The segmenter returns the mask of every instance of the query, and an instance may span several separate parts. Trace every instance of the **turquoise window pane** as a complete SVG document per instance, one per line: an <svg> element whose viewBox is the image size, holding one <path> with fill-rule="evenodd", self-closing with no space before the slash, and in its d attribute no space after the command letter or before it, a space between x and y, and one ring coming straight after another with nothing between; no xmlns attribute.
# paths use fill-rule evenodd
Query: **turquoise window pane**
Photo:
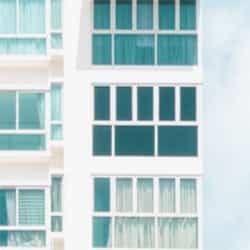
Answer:
<svg viewBox="0 0 250 250"><path fill-rule="evenodd" d="M197 63L197 36L195 35L159 35L158 38L158 64L161 65L196 65Z"/></svg>
<svg viewBox="0 0 250 250"><path fill-rule="evenodd" d="M154 63L154 35L115 35L115 64L120 65L153 65Z"/></svg>
<svg viewBox="0 0 250 250"><path fill-rule="evenodd" d="M55 141L58 141L63 139L62 126L63 125L52 125L51 128L51 139Z"/></svg>
<svg viewBox="0 0 250 250"><path fill-rule="evenodd" d="M111 35L93 35L92 57L93 64L98 65L109 65L113 62L112 61L111 54L112 56L111 47L112 49Z"/></svg>
<svg viewBox="0 0 250 250"><path fill-rule="evenodd" d="M111 155L111 126L94 126L93 131L93 154L96 156L100 156Z"/></svg>
<svg viewBox="0 0 250 250"><path fill-rule="evenodd" d="M51 211L54 212L62 212L62 177L54 177L52 178L51 193Z"/></svg>
<svg viewBox="0 0 250 250"><path fill-rule="evenodd" d="M57 34L53 33L52 35L51 33L51 48L54 49L62 49L63 45L62 36L62 34Z"/></svg>
<svg viewBox="0 0 250 250"><path fill-rule="evenodd" d="M137 91L137 98L138 120L152 120L153 118L153 88L151 87L138 87Z"/></svg>
<svg viewBox="0 0 250 250"><path fill-rule="evenodd" d="M53 83L51 86L51 120L54 121L61 121L62 119L62 85L60 84Z"/></svg>
<svg viewBox="0 0 250 250"><path fill-rule="evenodd" d="M46 243L46 235L45 231L0 231L0 246L3 247L24 247L22 248L29 247L45 247Z"/></svg>
<svg viewBox="0 0 250 250"><path fill-rule="evenodd" d="M95 104L94 102L95 110L94 112L95 120L109 120L110 118L110 88L108 87L95 87Z"/></svg>
<svg viewBox="0 0 250 250"><path fill-rule="evenodd" d="M94 208L95 212L106 212L110 211L110 179L108 178L95 178L94 183Z"/></svg>
<svg viewBox="0 0 250 250"><path fill-rule="evenodd" d="M97 29L109 29L110 27L110 0L95 0L94 3L94 28Z"/></svg>
<svg viewBox="0 0 250 250"><path fill-rule="evenodd" d="M0 129L15 129L16 125L16 93L14 92L1 92L0 95L0 111L1 109L0 116Z"/></svg>
<svg viewBox="0 0 250 250"><path fill-rule="evenodd" d="M180 26L182 30L192 30L196 29L196 0L181 0L180 3Z"/></svg>
<svg viewBox="0 0 250 250"><path fill-rule="evenodd" d="M115 129L115 154L119 156L150 156L154 155L154 127L150 126L116 126Z"/></svg>
<svg viewBox="0 0 250 250"><path fill-rule="evenodd" d="M194 87L182 87L181 90L181 120L186 121L191 121L196 120L196 88Z"/></svg>
<svg viewBox="0 0 250 250"><path fill-rule="evenodd" d="M197 131L197 127L195 126L159 126L158 129L158 155L161 156L197 156L198 152L197 144L198 136Z"/></svg>
<svg viewBox="0 0 250 250"><path fill-rule="evenodd" d="M45 0L19 0L19 28L21 33L45 33Z"/></svg>
<svg viewBox="0 0 250 250"><path fill-rule="evenodd" d="M44 129L45 121L45 101L44 94L38 93L20 93L19 96L19 128L22 129Z"/></svg>
<svg viewBox="0 0 250 250"><path fill-rule="evenodd" d="M63 228L63 224L62 217L60 216L52 216L51 221L51 231L54 232L62 232Z"/></svg>
<svg viewBox="0 0 250 250"><path fill-rule="evenodd" d="M153 27L153 0L137 0L137 29L152 29Z"/></svg>
<svg viewBox="0 0 250 250"><path fill-rule="evenodd" d="M93 220L93 237L92 235L93 243L93 247L98 248L106 248L111 246L111 237L112 232L111 225L111 218L107 217L94 217Z"/></svg>
<svg viewBox="0 0 250 250"><path fill-rule="evenodd" d="M132 29L132 0L116 0L116 29Z"/></svg>
<svg viewBox="0 0 250 250"><path fill-rule="evenodd" d="M16 33L16 0L0 0L0 7L1 11L0 20L0 34L5 34Z"/></svg>
<svg viewBox="0 0 250 250"><path fill-rule="evenodd" d="M62 0L51 0L51 28L54 30L60 30L62 27Z"/></svg>
<svg viewBox="0 0 250 250"><path fill-rule="evenodd" d="M164 30L174 30L175 28L175 0L159 0L159 29Z"/></svg>
<svg viewBox="0 0 250 250"><path fill-rule="evenodd" d="M38 151L45 150L45 136L43 135L0 135L0 150L14 150L18 151L31 150Z"/></svg>
<svg viewBox="0 0 250 250"><path fill-rule="evenodd" d="M38 38L36 39L22 38L15 39L17 38L0 38L0 55L45 55L46 53L46 39L42 39Z"/></svg>
<svg viewBox="0 0 250 250"><path fill-rule="evenodd" d="M16 225L16 194L15 190L11 190L3 189L5 190L0 190L0 226L7 225Z"/></svg>
<svg viewBox="0 0 250 250"><path fill-rule="evenodd" d="M19 193L19 224L22 225L44 225L45 223L45 192L42 190L20 190Z"/></svg>
<svg viewBox="0 0 250 250"><path fill-rule="evenodd" d="M131 120L132 118L132 88L130 87L117 87L116 98L116 116L117 120Z"/></svg>
<svg viewBox="0 0 250 250"><path fill-rule="evenodd" d="M170 121L175 120L175 88L173 87L161 87L159 88L160 94L160 120Z"/></svg>

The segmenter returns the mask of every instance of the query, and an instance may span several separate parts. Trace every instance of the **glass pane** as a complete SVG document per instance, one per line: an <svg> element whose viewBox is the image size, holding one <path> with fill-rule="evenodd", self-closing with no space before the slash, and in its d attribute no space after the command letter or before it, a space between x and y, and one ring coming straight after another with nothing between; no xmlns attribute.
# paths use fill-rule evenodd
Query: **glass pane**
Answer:
<svg viewBox="0 0 250 250"><path fill-rule="evenodd" d="M95 0L94 3L94 28L97 29L109 29L110 27L110 0Z"/></svg>
<svg viewBox="0 0 250 250"><path fill-rule="evenodd" d="M132 29L132 1L130 0L116 0L116 29Z"/></svg>
<svg viewBox="0 0 250 250"><path fill-rule="evenodd" d="M185 249L189 248L190 249L194 249L198 248L198 226L197 219L193 218L176 218L172 219L168 218L161 218L160 220L159 218L158 231L158 235L159 247L161 248L165 248L169 249L172 248Z"/></svg>
<svg viewBox="0 0 250 250"><path fill-rule="evenodd" d="M22 225L44 225L45 223L45 192L42 190L20 190L19 193L19 224Z"/></svg>
<svg viewBox="0 0 250 250"><path fill-rule="evenodd" d="M160 190L159 195L159 208L160 212L165 213L174 213L175 211L175 204L176 200L175 193L175 179L160 179L159 182L159 186Z"/></svg>
<svg viewBox="0 0 250 250"><path fill-rule="evenodd" d="M167 121L171 121L175 120L175 88L173 87L160 87L159 92L160 90L160 120Z"/></svg>
<svg viewBox="0 0 250 250"><path fill-rule="evenodd" d="M158 35L158 64L161 65L196 65L197 63L197 36L195 35Z"/></svg>
<svg viewBox="0 0 250 250"><path fill-rule="evenodd" d="M103 155L103 156L107 155L111 155L111 126L94 126L93 131L93 154L96 156L100 155L99 156Z"/></svg>
<svg viewBox="0 0 250 250"><path fill-rule="evenodd" d="M153 188L153 179L138 179L137 184L137 211L142 213L145 212L153 212L154 208L153 207L154 202L153 197L154 199Z"/></svg>
<svg viewBox="0 0 250 250"><path fill-rule="evenodd" d="M191 121L196 120L196 88L194 87L182 87L181 90L181 120L186 121Z"/></svg>
<svg viewBox="0 0 250 250"><path fill-rule="evenodd" d="M120 65L153 65L154 63L154 35L115 35L115 64Z"/></svg>
<svg viewBox="0 0 250 250"><path fill-rule="evenodd" d="M36 39L22 38L15 39L17 38L0 38L0 55L45 55L46 53L46 39L42 39L38 38Z"/></svg>
<svg viewBox="0 0 250 250"><path fill-rule="evenodd" d="M52 177L51 195L51 211L54 212L62 212L62 177Z"/></svg>
<svg viewBox="0 0 250 250"><path fill-rule="evenodd" d="M54 30L60 30L62 27L62 0L51 0L51 28Z"/></svg>
<svg viewBox="0 0 250 250"><path fill-rule="evenodd" d="M93 220L93 247L98 248L104 247L103 248L111 247L112 228L111 227L111 218L107 217L94 217Z"/></svg>
<svg viewBox="0 0 250 250"><path fill-rule="evenodd" d="M15 190L0 190L0 225L16 225L16 194Z"/></svg>
<svg viewBox="0 0 250 250"><path fill-rule="evenodd" d="M14 92L1 92L0 95L0 111L1 109L0 116L0 129L15 129L16 127L16 93Z"/></svg>
<svg viewBox="0 0 250 250"><path fill-rule="evenodd" d="M138 120L152 120L153 118L153 88L151 87L138 87L137 90L137 102L138 116Z"/></svg>
<svg viewBox="0 0 250 250"><path fill-rule="evenodd" d="M58 141L63 139L62 130L62 125L52 125L51 128L51 139L55 141Z"/></svg>
<svg viewBox="0 0 250 250"><path fill-rule="evenodd" d="M118 178L116 181L116 210L119 212L131 212L133 208L133 198L132 179L130 178Z"/></svg>
<svg viewBox="0 0 250 250"><path fill-rule="evenodd" d="M116 217L115 220L115 247L118 248L154 248L155 244L155 234L154 219L152 218L132 218L120 217Z"/></svg>
<svg viewBox="0 0 250 250"><path fill-rule="evenodd" d="M98 65L109 65L112 63L111 52L112 45L111 40L111 35L93 35L92 57L92 60L93 64Z"/></svg>
<svg viewBox="0 0 250 250"><path fill-rule="evenodd" d="M152 126L116 126L115 129L115 154L119 156L153 156L154 154L154 127Z"/></svg>
<svg viewBox="0 0 250 250"><path fill-rule="evenodd" d="M186 213L196 213L197 211L197 193L196 180L192 179L182 179L181 182L180 200L181 208L181 212Z"/></svg>
<svg viewBox="0 0 250 250"><path fill-rule="evenodd" d="M0 150L13 150L17 151L30 150L34 150L36 151L41 150L45 150L45 145L46 147L45 140L45 136L43 135L34 135L30 134L32 135L0 135Z"/></svg>
<svg viewBox="0 0 250 250"><path fill-rule="evenodd" d="M0 7L1 11L0 20L0 34L5 34L16 33L16 0L0 0Z"/></svg>
<svg viewBox="0 0 250 250"><path fill-rule="evenodd" d="M55 83L51 85L51 120L54 121L61 121L62 119L62 85L60 84L55 84Z"/></svg>
<svg viewBox="0 0 250 250"><path fill-rule="evenodd" d="M95 212L106 212L110 211L110 179L108 178L95 178L94 183L94 208Z"/></svg>
<svg viewBox="0 0 250 250"><path fill-rule="evenodd" d="M137 0L137 29L152 29L153 27L153 0Z"/></svg>
<svg viewBox="0 0 250 250"><path fill-rule="evenodd" d="M22 129L44 129L45 123L45 101L44 94L38 93L20 93L19 96L19 128Z"/></svg>
<svg viewBox="0 0 250 250"><path fill-rule="evenodd" d="M45 231L0 231L0 246L3 247L45 247L46 243L46 235Z"/></svg>
<svg viewBox="0 0 250 250"><path fill-rule="evenodd" d="M19 22L20 32L23 33L45 33L45 0L19 0Z"/></svg>
<svg viewBox="0 0 250 250"><path fill-rule="evenodd" d="M63 45L62 36L62 34L58 34L52 33L51 36L51 48L54 49L62 49Z"/></svg>
<svg viewBox="0 0 250 250"><path fill-rule="evenodd" d="M175 0L159 0L159 29L172 30L176 29L175 28Z"/></svg>
<svg viewBox="0 0 250 250"><path fill-rule="evenodd" d="M110 88L108 87L95 87L95 120L109 120L110 118Z"/></svg>
<svg viewBox="0 0 250 250"><path fill-rule="evenodd" d="M197 138L198 140L197 127L195 126L159 126L158 129L158 154L161 156L197 156Z"/></svg>
<svg viewBox="0 0 250 250"><path fill-rule="evenodd" d="M62 232L63 228L63 226L62 217L60 216L52 216L51 221L51 231L54 232Z"/></svg>
<svg viewBox="0 0 250 250"><path fill-rule="evenodd" d="M130 87L117 87L116 90L116 116L117 120L131 120L132 118L132 88Z"/></svg>
<svg viewBox="0 0 250 250"><path fill-rule="evenodd" d="M196 29L196 0L181 0L180 3L180 25L181 29L186 30L192 30Z"/></svg>

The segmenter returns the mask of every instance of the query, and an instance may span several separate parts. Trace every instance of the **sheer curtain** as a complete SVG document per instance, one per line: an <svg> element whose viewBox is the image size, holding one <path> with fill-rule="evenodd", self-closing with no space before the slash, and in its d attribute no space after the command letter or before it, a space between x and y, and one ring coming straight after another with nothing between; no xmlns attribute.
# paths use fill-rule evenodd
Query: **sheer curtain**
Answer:
<svg viewBox="0 0 250 250"><path fill-rule="evenodd" d="M16 223L16 199L15 190L0 190L0 225L15 225Z"/></svg>
<svg viewBox="0 0 250 250"><path fill-rule="evenodd" d="M52 216L51 221L51 228L52 232L62 232L63 223L62 221L62 217L60 216Z"/></svg>
<svg viewBox="0 0 250 250"><path fill-rule="evenodd" d="M109 29L110 27L110 0L95 0L94 3L94 28L97 29Z"/></svg>
<svg viewBox="0 0 250 250"><path fill-rule="evenodd" d="M132 217L134 218L124 217L119 217L115 218L115 247L120 248L153 248L155 244L154 219L152 218L138 218Z"/></svg>
<svg viewBox="0 0 250 250"><path fill-rule="evenodd" d="M159 0L159 29L171 30L175 29L175 0Z"/></svg>
<svg viewBox="0 0 250 250"><path fill-rule="evenodd" d="M93 220L93 247L98 248L103 247L101 248L106 248L111 247L112 235L112 227L111 218L107 217L94 217Z"/></svg>
<svg viewBox="0 0 250 250"><path fill-rule="evenodd" d="M196 29L196 0L181 0L180 3L180 23L181 29L187 30L191 30Z"/></svg>
<svg viewBox="0 0 250 250"><path fill-rule="evenodd" d="M52 179L51 196L51 211L54 212L61 212L62 210L62 178L60 177L53 177Z"/></svg>
<svg viewBox="0 0 250 250"><path fill-rule="evenodd" d="M60 30L62 27L62 0L51 0L51 28L54 30Z"/></svg>
<svg viewBox="0 0 250 250"><path fill-rule="evenodd" d="M176 202L175 193L175 180L173 179L161 179L159 180L160 190L159 194L160 196L159 200L160 206L159 205L160 212L167 213L171 213L175 212L175 200Z"/></svg>
<svg viewBox="0 0 250 250"><path fill-rule="evenodd" d="M153 27L153 0L137 0L137 28L140 29L152 29Z"/></svg>
<svg viewBox="0 0 250 250"><path fill-rule="evenodd" d="M117 179L116 184L116 210L119 212L131 212L133 207L133 194L132 183L132 179L128 178L124 179L120 178L122 179Z"/></svg>
<svg viewBox="0 0 250 250"><path fill-rule="evenodd" d="M153 179L138 179L137 186L137 211L140 212L153 212L153 203L154 205L153 198Z"/></svg>
<svg viewBox="0 0 250 250"><path fill-rule="evenodd" d="M16 33L16 0L1 0L0 3L0 8L1 12L0 19L0 34L5 34Z"/></svg>
<svg viewBox="0 0 250 250"><path fill-rule="evenodd" d="M116 29L132 29L132 0L116 0Z"/></svg>

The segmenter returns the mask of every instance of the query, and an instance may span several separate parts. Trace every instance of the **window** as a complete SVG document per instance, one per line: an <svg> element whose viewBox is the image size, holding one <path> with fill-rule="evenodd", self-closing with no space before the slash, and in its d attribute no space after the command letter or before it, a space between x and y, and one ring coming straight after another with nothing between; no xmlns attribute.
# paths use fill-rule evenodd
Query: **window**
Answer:
<svg viewBox="0 0 250 250"><path fill-rule="evenodd" d="M196 89L193 87L182 87L181 90L181 120L186 121L191 121L196 120Z"/></svg>
<svg viewBox="0 0 250 250"><path fill-rule="evenodd" d="M94 155L99 156L111 155L111 126L94 126L93 137L93 151Z"/></svg>
<svg viewBox="0 0 250 250"><path fill-rule="evenodd" d="M155 247L174 249L174 248L187 249L194 249L198 248L198 222L199 220L197 202L197 185L198 179L194 178L174 177L151 177L131 176L121 177L112 176L108 177L96 177L93 179L94 185L94 206L92 222L93 224L92 232L93 232L92 240L94 248L157 248ZM96 210L96 202L101 198L103 204L115 204L112 206L108 205L108 208L104 205L105 209ZM180 193L180 197L176 195Z"/></svg>
<svg viewBox="0 0 250 250"><path fill-rule="evenodd" d="M116 114L117 120L132 120L132 91L131 87L119 87L117 88L116 101Z"/></svg>
<svg viewBox="0 0 250 250"><path fill-rule="evenodd" d="M45 211L45 191L42 189L23 189L19 188L13 189L2 189L1 187L0 192L0 247L45 247L46 243Z"/></svg>
<svg viewBox="0 0 250 250"><path fill-rule="evenodd" d="M160 112L160 120L165 121L171 121L175 120L175 88L173 87L160 87L159 92L160 90L160 108L159 106Z"/></svg>
<svg viewBox="0 0 250 250"><path fill-rule="evenodd" d="M92 51L92 65L118 65L122 66L131 65L198 65L198 42L196 26L196 0L182 0L178 1L170 0L161 0L157 1L149 0L117 0L113 1L107 0L95 0L93 8L93 18ZM154 15L157 10L159 12Z"/></svg>
<svg viewBox="0 0 250 250"><path fill-rule="evenodd" d="M138 120L145 121L149 120L147 121L153 120L153 88L151 87L138 87L137 92L137 110Z"/></svg>
<svg viewBox="0 0 250 250"><path fill-rule="evenodd" d="M95 87L95 94L94 92L95 98L95 102L94 104L95 110L94 112L95 120L109 120L110 118L110 91L108 86L104 87L98 86L100 87Z"/></svg>
<svg viewBox="0 0 250 250"><path fill-rule="evenodd" d="M11 91L7 92L0 92L0 108L2 111L0 115L0 150L45 150L45 93L26 92L20 91L19 92Z"/></svg>

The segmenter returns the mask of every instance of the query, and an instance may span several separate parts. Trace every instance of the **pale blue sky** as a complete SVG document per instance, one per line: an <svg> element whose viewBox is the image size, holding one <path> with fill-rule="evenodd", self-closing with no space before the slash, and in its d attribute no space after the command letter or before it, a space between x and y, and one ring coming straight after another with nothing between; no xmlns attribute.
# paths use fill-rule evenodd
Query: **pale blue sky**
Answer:
<svg viewBox="0 0 250 250"><path fill-rule="evenodd" d="M203 0L203 18L204 70L205 74L204 81L204 114L205 118L204 139L205 184L204 189L204 244L205 250L250 250L250 219L248 214L250 210L250 27L250 0Z"/></svg>

